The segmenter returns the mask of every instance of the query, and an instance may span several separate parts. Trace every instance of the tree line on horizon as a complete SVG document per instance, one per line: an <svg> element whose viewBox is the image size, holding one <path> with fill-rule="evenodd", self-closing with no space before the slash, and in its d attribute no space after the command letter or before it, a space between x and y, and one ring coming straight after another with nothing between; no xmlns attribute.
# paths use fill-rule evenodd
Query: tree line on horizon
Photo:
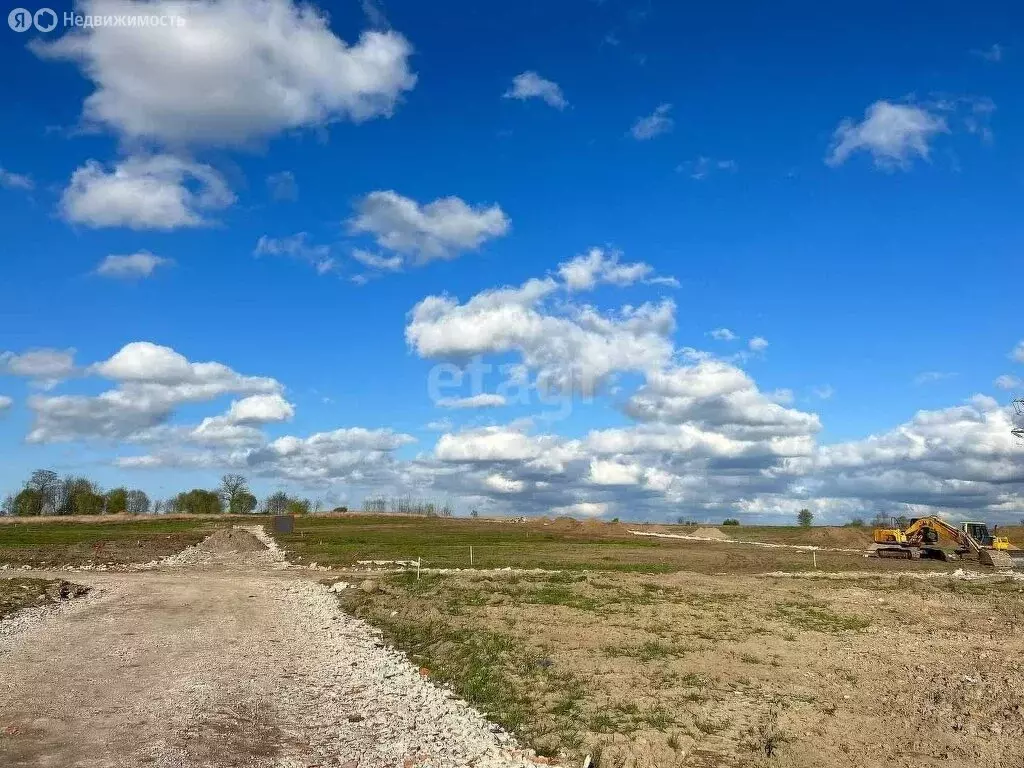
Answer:
<svg viewBox="0 0 1024 768"><path fill-rule="evenodd" d="M261 504L251 490L245 477L238 474L225 474L216 490L197 488L179 493L169 499L152 501L143 490L118 487L105 491L95 482L85 477L70 475L62 477L52 470L36 469L17 493L8 494L0 505L0 515L25 517L118 514L254 514L306 514L317 511L319 506L308 499L277 491L266 497Z"/></svg>
<svg viewBox="0 0 1024 768"><path fill-rule="evenodd" d="M370 514L391 514L420 515L428 517L453 517L453 505L449 502L440 503L406 496L389 498L384 496L365 498L362 507L363 511ZM473 510L471 517L478 517L478 512Z"/></svg>

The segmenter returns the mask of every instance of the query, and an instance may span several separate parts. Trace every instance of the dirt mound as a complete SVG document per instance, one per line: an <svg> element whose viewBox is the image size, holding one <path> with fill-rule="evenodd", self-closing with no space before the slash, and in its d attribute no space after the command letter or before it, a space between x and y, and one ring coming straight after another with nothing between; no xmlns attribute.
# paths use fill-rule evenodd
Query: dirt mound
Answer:
<svg viewBox="0 0 1024 768"><path fill-rule="evenodd" d="M266 545L250 532L238 529L219 529L195 546L195 549L201 552L217 553L244 552L259 552L267 549Z"/></svg>
<svg viewBox="0 0 1024 768"><path fill-rule="evenodd" d="M613 522L609 520L590 519L585 524L584 530L589 534L594 535L600 535L608 537L629 537L629 526L619 522Z"/></svg>
<svg viewBox="0 0 1024 768"><path fill-rule="evenodd" d="M690 533L689 535L704 538L723 540L730 540L730 537L717 528L704 527L700 527Z"/></svg>
<svg viewBox="0 0 1024 768"><path fill-rule="evenodd" d="M243 527L239 526L218 530L194 546L189 547L174 555L140 566L143 570L155 567L204 565L214 565L231 567L238 566L252 567L257 566L287 567L283 553L272 538L265 531L262 526L254 525Z"/></svg>
<svg viewBox="0 0 1024 768"><path fill-rule="evenodd" d="M872 529L868 527L824 527L808 529L806 537L808 542L815 545L844 548L846 547L857 548L865 546L871 542L871 535Z"/></svg>

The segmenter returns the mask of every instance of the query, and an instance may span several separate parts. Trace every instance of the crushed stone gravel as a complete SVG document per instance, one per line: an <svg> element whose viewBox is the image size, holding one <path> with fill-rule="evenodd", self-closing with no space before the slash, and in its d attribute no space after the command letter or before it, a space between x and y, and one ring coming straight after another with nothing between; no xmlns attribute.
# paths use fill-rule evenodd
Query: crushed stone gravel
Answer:
<svg viewBox="0 0 1024 768"><path fill-rule="evenodd" d="M87 597L61 605L22 612L0 623L0 725L9 731L0 741L0 766L80 765L95 768L175 768L244 766L250 768L528 768L544 761L453 693L434 684L400 652L387 646L376 629L341 610L336 596L304 569L279 570L284 554L260 526L237 529L261 544L257 551L221 551L221 547L193 547L150 568L131 573L87 572L78 581L94 588Z"/></svg>

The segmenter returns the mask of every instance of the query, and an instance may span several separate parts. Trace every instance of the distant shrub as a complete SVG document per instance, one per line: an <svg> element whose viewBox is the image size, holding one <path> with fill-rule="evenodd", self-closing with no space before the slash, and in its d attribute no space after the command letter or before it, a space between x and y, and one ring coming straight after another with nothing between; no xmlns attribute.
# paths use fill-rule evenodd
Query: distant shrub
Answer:
<svg viewBox="0 0 1024 768"><path fill-rule="evenodd" d="M220 514L224 512L221 498L217 492L203 489L194 489L187 492L180 493L172 499L171 504L173 511L181 513L198 514Z"/></svg>
<svg viewBox="0 0 1024 768"><path fill-rule="evenodd" d="M309 499L301 498L290 498L287 503L285 511L286 514L295 515L302 515L309 514L311 507L311 503Z"/></svg>
<svg viewBox="0 0 1024 768"><path fill-rule="evenodd" d="M739 526L740 524L739 519L729 518L723 521L722 526Z"/></svg>
<svg viewBox="0 0 1024 768"><path fill-rule="evenodd" d="M865 521L861 518L852 518L849 522L845 524L845 527L865 527Z"/></svg>

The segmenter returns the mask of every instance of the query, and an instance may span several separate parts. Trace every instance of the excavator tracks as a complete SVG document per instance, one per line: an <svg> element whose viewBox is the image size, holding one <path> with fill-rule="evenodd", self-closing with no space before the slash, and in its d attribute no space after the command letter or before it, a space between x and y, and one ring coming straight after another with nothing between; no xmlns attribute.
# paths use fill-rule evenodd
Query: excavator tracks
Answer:
<svg viewBox="0 0 1024 768"><path fill-rule="evenodd" d="M899 549L890 548L888 549L879 549L875 551L876 556L880 558L891 559L901 559L908 560L912 559L912 554L910 550L901 548Z"/></svg>
<svg viewBox="0 0 1024 768"><path fill-rule="evenodd" d="M874 544L868 549L869 553L879 558L913 560L920 559L920 553L918 550L904 546L893 544L888 545L884 544Z"/></svg>

